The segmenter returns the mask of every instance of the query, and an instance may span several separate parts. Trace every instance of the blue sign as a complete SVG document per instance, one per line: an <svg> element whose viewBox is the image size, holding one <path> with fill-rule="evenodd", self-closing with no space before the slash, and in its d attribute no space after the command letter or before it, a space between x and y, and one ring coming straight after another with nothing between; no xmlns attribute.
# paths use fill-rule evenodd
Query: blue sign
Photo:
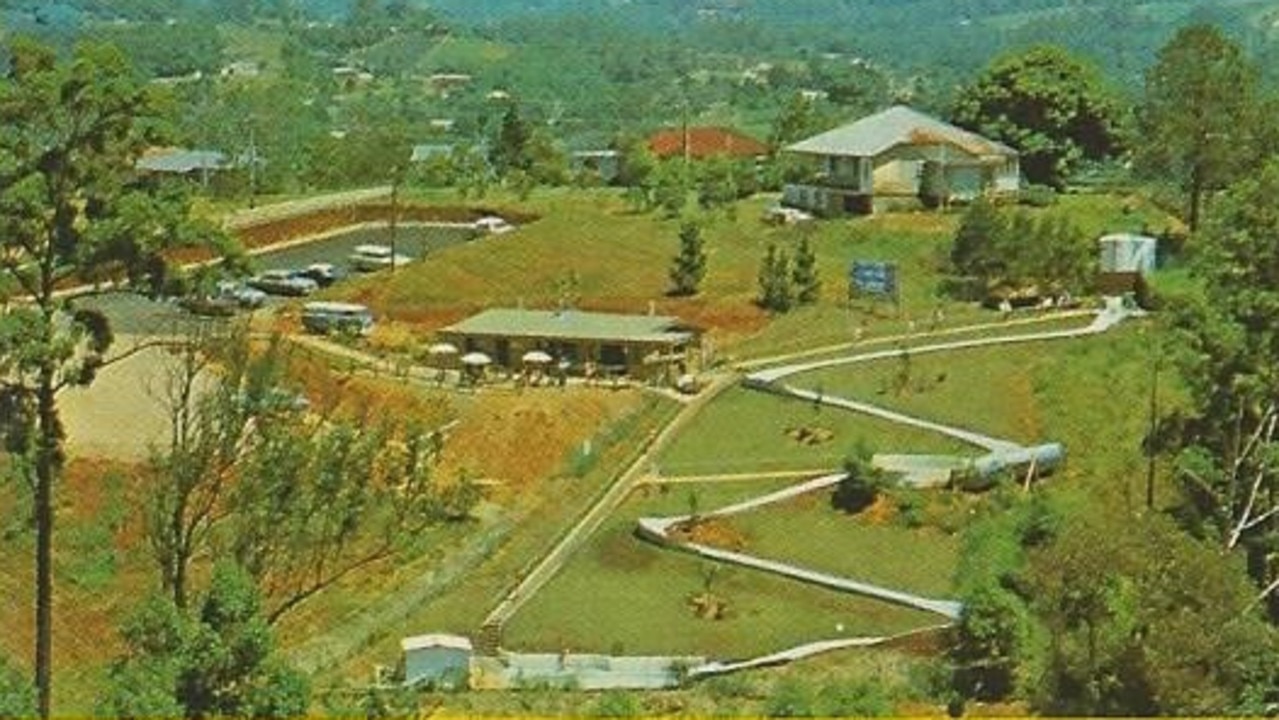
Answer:
<svg viewBox="0 0 1279 720"><path fill-rule="evenodd" d="M897 274L895 264L886 262L870 261L854 261L850 269L850 289L859 294L891 297L895 298L897 294Z"/></svg>

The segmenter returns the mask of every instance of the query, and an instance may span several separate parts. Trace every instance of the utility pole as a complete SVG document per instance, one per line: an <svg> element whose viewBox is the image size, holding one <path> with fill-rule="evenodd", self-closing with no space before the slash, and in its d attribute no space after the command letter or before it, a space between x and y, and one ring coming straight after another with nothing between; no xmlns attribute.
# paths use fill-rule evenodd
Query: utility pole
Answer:
<svg viewBox="0 0 1279 720"><path fill-rule="evenodd" d="M1146 509L1151 512L1154 508L1154 489L1156 470L1156 457L1157 453L1156 440L1156 431L1158 419L1158 385L1162 356L1156 343L1156 352L1153 365L1149 401L1149 423L1147 439L1147 448L1148 458L1146 484Z"/></svg>
<svg viewBox="0 0 1279 720"><path fill-rule="evenodd" d="M391 263L390 261L391 274L394 274L398 257L396 252L398 204L398 191L400 179L399 174L398 164L393 170L391 189L391 208L389 224L389 239L391 251Z"/></svg>
<svg viewBox="0 0 1279 720"><path fill-rule="evenodd" d="M249 130L249 153L250 187L249 208L253 210L256 206L257 178L257 165L258 161L255 136L255 127L251 126Z"/></svg>

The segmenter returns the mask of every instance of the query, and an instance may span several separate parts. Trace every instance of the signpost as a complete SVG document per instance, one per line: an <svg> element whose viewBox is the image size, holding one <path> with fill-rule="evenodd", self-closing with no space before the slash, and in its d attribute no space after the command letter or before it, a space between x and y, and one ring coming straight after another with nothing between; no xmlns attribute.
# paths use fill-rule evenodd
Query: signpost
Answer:
<svg viewBox="0 0 1279 720"><path fill-rule="evenodd" d="M880 300L889 298L895 305L900 306L899 288L896 263L857 260L852 263L849 270L849 298L860 297L867 297Z"/></svg>

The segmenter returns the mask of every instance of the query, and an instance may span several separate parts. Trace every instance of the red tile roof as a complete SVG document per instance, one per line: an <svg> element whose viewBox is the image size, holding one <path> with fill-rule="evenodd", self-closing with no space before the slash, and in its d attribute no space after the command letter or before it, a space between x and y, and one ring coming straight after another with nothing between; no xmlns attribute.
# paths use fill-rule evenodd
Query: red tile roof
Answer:
<svg viewBox="0 0 1279 720"><path fill-rule="evenodd" d="M697 160L719 155L734 157L750 158L767 154L769 149L765 144L751 137L730 129L719 127L688 127L687 132L688 155ZM659 158L680 157L684 155L685 132L681 127L659 131L648 138L648 147Z"/></svg>

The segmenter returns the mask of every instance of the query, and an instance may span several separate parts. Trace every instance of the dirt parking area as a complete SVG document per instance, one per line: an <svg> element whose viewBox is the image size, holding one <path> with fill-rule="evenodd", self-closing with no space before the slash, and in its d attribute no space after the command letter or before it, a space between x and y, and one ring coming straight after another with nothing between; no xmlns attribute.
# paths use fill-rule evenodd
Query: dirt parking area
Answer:
<svg viewBox="0 0 1279 720"><path fill-rule="evenodd" d="M62 419L66 429L68 453L73 457L91 457L130 460L145 459L152 444L164 443L169 428L164 397L165 377L173 359L168 350L153 346L103 369L92 385L86 388L67 388L59 397ZM146 339L137 336L117 336L113 352L121 352Z"/></svg>

